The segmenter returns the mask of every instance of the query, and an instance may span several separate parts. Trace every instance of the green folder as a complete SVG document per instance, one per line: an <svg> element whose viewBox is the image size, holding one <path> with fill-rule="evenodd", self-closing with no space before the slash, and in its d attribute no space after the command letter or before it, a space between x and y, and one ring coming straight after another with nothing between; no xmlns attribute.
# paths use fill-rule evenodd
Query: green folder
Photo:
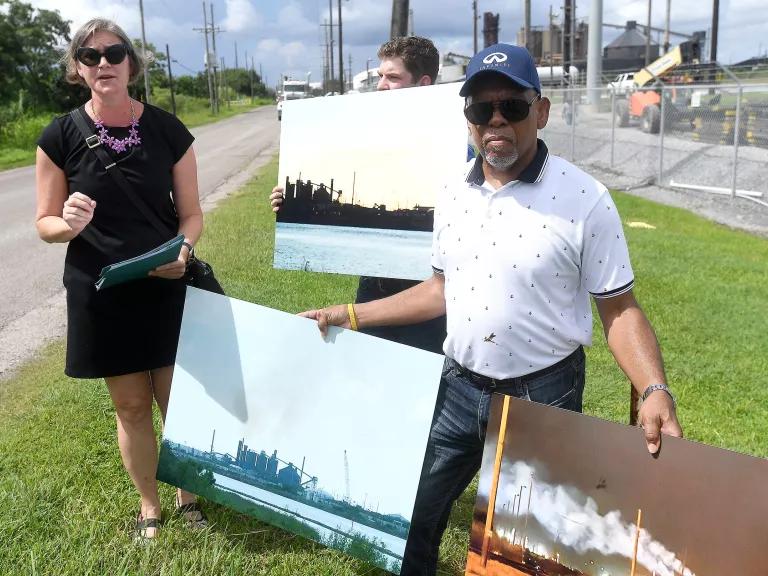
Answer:
<svg viewBox="0 0 768 576"><path fill-rule="evenodd" d="M101 271L100 276L95 285L96 291L130 281L148 277L148 273L161 265L175 261L179 256L185 235L181 234L167 242L141 255L104 267Z"/></svg>

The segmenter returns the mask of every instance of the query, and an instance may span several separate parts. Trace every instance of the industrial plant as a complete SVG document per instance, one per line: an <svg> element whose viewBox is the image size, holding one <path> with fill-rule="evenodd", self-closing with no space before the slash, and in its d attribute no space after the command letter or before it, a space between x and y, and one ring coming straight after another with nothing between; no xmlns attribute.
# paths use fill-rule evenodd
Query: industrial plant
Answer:
<svg viewBox="0 0 768 576"><path fill-rule="evenodd" d="M416 206L410 209L401 209L389 210L385 204L376 204L372 207L366 207L354 203L354 186L349 204L341 201L342 190L334 188L334 182L332 178L329 187L325 183L315 184L310 180L305 182L299 178L293 183L286 176L284 201L277 215L277 222L399 230L432 232L434 217L434 207Z"/></svg>
<svg viewBox="0 0 768 576"><path fill-rule="evenodd" d="M410 521L399 514L384 514L352 501L349 488L349 464L345 450L344 461L346 483L344 496L340 498L318 487L318 477L310 474L305 469L306 458L302 458L301 466L297 467L293 462L281 459L275 449L270 456L266 450L250 448L242 438L238 443L235 454L214 451L215 430L214 429L209 452L164 439L162 449L180 460L193 461L201 467L212 472L322 510L401 538L407 538Z"/></svg>

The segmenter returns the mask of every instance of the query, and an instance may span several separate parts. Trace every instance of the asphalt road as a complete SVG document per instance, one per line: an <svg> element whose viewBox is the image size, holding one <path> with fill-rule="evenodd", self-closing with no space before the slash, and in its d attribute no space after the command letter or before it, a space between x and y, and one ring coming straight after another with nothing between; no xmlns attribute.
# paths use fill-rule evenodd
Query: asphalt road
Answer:
<svg viewBox="0 0 768 576"><path fill-rule="evenodd" d="M35 181L34 166L0 172L0 293L0 380L8 375L9 370L31 355L45 342L60 337L64 331L62 274L66 244L46 244L38 238L34 224L35 208ZM280 126L273 106L267 106L212 124L190 130L195 136L194 148L197 156L200 198L205 206L212 206L211 199L218 198L230 192L268 161L278 151Z"/></svg>

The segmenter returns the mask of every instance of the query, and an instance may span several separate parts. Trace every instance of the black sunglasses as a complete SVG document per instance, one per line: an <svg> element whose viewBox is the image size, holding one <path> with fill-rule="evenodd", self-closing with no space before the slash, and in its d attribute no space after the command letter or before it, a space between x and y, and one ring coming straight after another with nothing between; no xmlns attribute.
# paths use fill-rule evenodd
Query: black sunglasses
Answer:
<svg viewBox="0 0 768 576"><path fill-rule="evenodd" d="M102 56L106 59L109 64L114 65L120 64L126 57L128 50L125 44L120 43L107 46L102 52L90 47L81 47L76 50L76 59L86 66L91 67L98 65L101 61Z"/></svg>
<svg viewBox="0 0 768 576"><path fill-rule="evenodd" d="M485 125L489 123L494 114L494 110L497 108L504 118L510 122L519 122L528 117L529 111L532 104L541 97L537 94L529 101L517 98L513 98L497 101L477 102L466 106L464 110L464 115L469 122L475 125Z"/></svg>

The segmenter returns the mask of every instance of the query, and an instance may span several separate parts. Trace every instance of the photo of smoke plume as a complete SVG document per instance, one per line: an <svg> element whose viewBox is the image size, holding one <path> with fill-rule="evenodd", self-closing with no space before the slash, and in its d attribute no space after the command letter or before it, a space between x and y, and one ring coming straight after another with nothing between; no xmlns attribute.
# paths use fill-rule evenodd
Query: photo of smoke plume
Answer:
<svg viewBox="0 0 768 576"><path fill-rule="evenodd" d="M547 575L568 576L765 576L768 572L764 551L768 548L768 461L685 440L664 436L659 457L650 456L640 429L522 400L498 395L493 399L475 508L466 571L467 576Z"/></svg>

